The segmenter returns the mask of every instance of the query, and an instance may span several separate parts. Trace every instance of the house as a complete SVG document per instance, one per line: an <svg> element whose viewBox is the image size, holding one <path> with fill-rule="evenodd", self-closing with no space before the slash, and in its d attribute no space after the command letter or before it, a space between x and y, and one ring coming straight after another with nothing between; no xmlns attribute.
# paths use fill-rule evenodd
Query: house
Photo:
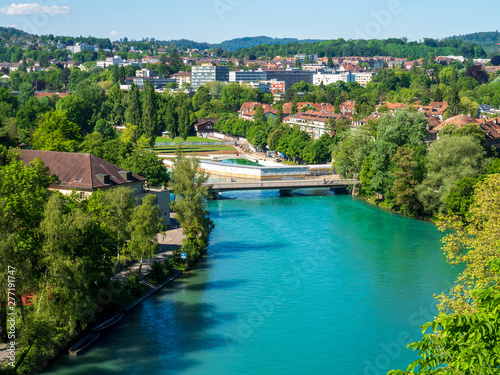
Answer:
<svg viewBox="0 0 500 375"><path fill-rule="evenodd" d="M314 140L318 139L324 134L330 134L327 124L329 120L337 121L346 117L340 114L319 112L313 111L308 111L306 112L299 112L293 115L289 116L285 121L292 126L296 125L300 126L300 129L309 133Z"/></svg>
<svg viewBox="0 0 500 375"><path fill-rule="evenodd" d="M215 125L219 119L217 118L198 118L195 124L194 123L194 128L197 133L197 136L200 137L206 138L210 136L214 133L215 129Z"/></svg>
<svg viewBox="0 0 500 375"><path fill-rule="evenodd" d="M157 199L157 203L164 221L165 226L170 224L170 192L167 190L160 190L146 189L145 185L147 181L145 178L117 166L91 154L30 150L22 150L20 157L26 165L31 162L37 157L50 169L50 173L58 177L59 183L49 186L50 190L58 191L64 195L68 195L76 192L83 200L98 190L104 191L119 187L126 187L131 189L135 198L140 202L142 198L149 194L154 194Z"/></svg>
<svg viewBox="0 0 500 375"><path fill-rule="evenodd" d="M178 87L182 87L184 83L190 85L191 83L191 73L189 72L177 72L179 73L172 74L171 77L176 79Z"/></svg>

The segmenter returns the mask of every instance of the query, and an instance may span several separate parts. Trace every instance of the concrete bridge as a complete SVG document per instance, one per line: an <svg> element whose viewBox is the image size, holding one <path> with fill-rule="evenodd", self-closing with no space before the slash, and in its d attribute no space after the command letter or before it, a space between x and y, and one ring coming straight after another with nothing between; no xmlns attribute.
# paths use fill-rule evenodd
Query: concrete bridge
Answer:
<svg viewBox="0 0 500 375"><path fill-rule="evenodd" d="M206 185L210 186L211 193L214 199L218 199L219 193L229 191L262 190L279 190L281 196L292 196L294 190L301 189L309 189L328 188L335 191L337 193L346 193L360 182L353 179L340 179L324 178L322 179L294 180L281 180L259 181L237 182L207 183Z"/></svg>

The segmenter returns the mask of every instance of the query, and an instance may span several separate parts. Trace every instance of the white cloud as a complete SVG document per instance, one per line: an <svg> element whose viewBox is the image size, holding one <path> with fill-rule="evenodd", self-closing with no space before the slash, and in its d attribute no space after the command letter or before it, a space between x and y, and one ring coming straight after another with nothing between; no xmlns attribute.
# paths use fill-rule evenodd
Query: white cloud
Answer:
<svg viewBox="0 0 500 375"><path fill-rule="evenodd" d="M14 28L18 29L19 27L17 25L13 24L5 26L9 28Z"/></svg>
<svg viewBox="0 0 500 375"><path fill-rule="evenodd" d="M0 8L0 13L7 14L5 15L13 16L41 14L62 14L69 13L70 9L66 6L57 6L55 5L45 6L35 3L25 3L17 4L13 3L3 8Z"/></svg>
<svg viewBox="0 0 500 375"><path fill-rule="evenodd" d="M117 35L118 37L119 33L120 32L118 32L114 30L110 32L109 37L113 42L113 39L115 39Z"/></svg>

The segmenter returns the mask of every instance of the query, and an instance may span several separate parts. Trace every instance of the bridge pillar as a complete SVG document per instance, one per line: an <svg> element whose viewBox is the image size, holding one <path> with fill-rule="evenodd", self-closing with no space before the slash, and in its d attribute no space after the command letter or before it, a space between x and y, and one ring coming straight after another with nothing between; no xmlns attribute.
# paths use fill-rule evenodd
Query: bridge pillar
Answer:
<svg viewBox="0 0 500 375"><path fill-rule="evenodd" d="M218 191L211 190L210 193L212 200L218 200L219 198L219 196L220 192Z"/></svg>
<svg viewBox="0 0 500 375"><path fill-rule="evenodd" d="M279 190L280 196L281 197L292 197L293 195L293 190L289 189L281 189Z"/></svg>

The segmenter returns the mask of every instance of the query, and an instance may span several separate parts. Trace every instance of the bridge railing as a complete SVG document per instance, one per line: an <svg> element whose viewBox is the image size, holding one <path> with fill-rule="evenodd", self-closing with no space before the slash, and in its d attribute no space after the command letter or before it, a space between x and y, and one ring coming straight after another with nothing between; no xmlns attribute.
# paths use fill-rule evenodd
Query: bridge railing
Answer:
<svg viewBox="0 0 500 375"><path fill-rule="evenodd" d="M255 189L257 190L261 188L292 189L298 189L302 187L309 187L307 188L316 187L326 187L324 188L339 186L349 186L358 184L357 180L350 179L348 180L326 180L322 181L308 180L292 180L270 181L244 182L234 182L212 183L207 183L206 185L211 187L212 190L236 190Z"/></svg>

